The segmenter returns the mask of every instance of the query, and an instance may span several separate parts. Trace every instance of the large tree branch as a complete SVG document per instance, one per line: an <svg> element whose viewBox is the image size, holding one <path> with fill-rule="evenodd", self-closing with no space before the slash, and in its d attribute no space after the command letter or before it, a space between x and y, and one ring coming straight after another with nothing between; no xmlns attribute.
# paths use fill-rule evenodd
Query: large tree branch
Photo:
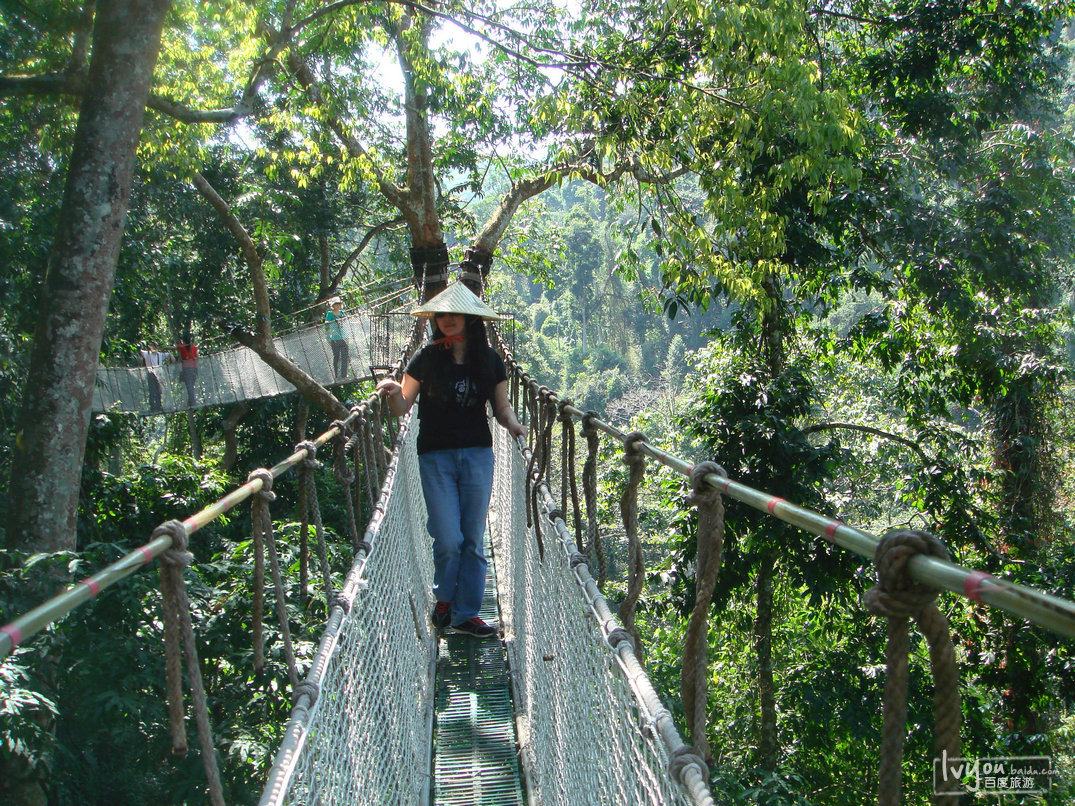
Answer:
<svg viewBox="0 0 1075 806"><path fill-rule="evenodd" d="M347 409L336 397L301 368L277 350L272 338L270 318L271 311L267 284L264 273L263 261L255 243L226 202L200 173L195 173L193 180L195 187L219 215L228 229L239 244L254 291L255 307L257 318L257 334L251 334L239 328L233 329L231 334L242 344L256 352L261 359L295 387L302 396L310 400L333 417L341 418L347 416Z"/></svg>
<svg viewBox="0 0 1075 806"><path fill-rule="evenodd" d="M622 160L605 173L589 162L564 162L539 175L513 183L472 243L472 247L487 254L493 254L515 214L524 202L548 189L564 178L573 177L603 187L616 182L628 175L648 184L668 184L691 171L684 167L664 174L656 174L643 167L636 158Z"/></svg>
<svg viewBox="0 0 1075 806"><path fill-rule="evenodd" d="M254 291L254 297L257 325L257 336L264 346L272 346L272 337L270 319L271 308L263 261L257 246L228 204L202 175L196 172L193 178L193 184L202 196L216 212L239 245Z"/></svg>
<svg viewBox="0 0 1075 806"><path fill-rule="evenodd" d="M0 76L0 97L20 95L81 95L85 85L85 76L80 72L57 72L39 75L22 75Z"/></svg>
<svg viewBox="0 0 1075 806"><path fill-rule="evenodd" d="M237 102L231 107L212 110L197 109L154 93L150 94L145 106L184 123L214 123L227 124L252 114L261 88L275 68L280 54L290 43L294 31L286 28L281 32L275 32L264 26L258 26L268 43L267 51L256 64ZM21 95L82 95L85 90L85 64L87 43L82 27L88 24L84 19L76 31L72 53L65 71L39 75L0 76L0 96ZM92 2L87 6L86 15L92 13Z"/></svg>
<svg viewBox="0 0 1075 806"><path fill-rule="evenodd" d="M851 430L866 433L896 442L909 448L921 458L924 464L931 464L932 460L918 444L904 437L872 427L848 423L834 422L814 424L801 430L804 435L827 430Z"/></svg>
<svg viewBox="0 0 1075 806"><path fill-rule="evenodd" d="M258 86L263 81L264 77L256 84L250 84L241 99L233 107L214 110L198 110L151 93L146 102L147 107L184 123L229 123L252 114ZM0 97L24 95L64 95L80 97L85 91L85 75L80 70L36 75L0 76Z"/></svg>
<svg viewBox="0 0 1075 806"><path fill-rule="evenodd" d="M388 221L382 222L367 230L360 242L347 257L338 272L333 276L327 293L332 294L351 268L354 262L376 236L382 233L387 232L405 223L401 216Z"/></svg>
<svg viewBox="0 0 1075 806"><path fill-rule="evenodd" d="M411 230L413 245L417 247L432 246L442 243L443 239L437 207L436 180L433 171L432 147L427 113L428 93L425 83L417 74L414 65L415 52L427 49L431 17L421 16L416 20L410 18L409 30L418 27L416 43L407 40L398 26L389 26L389 33L394 40L404 79L404 107L406 127L407 179L406 193L411 205L410 214L405 210ZM414 18L414 11L408 11L408 16Z"/></svg>
<svg viewBox="0 0 1075 806"><path fill-rule="evenodd" d="M325 98L322 85L302 57L295 49L290 48L287 55L287 63L289 69L306 92L309 99L318 106L324 116L324 121L337 138L352 159L360 159L369 165L374 174L378 188L387 200L407 215L408 202L405 191L387 179L380 165L370 157L362 143L350 133L339 117L331 109Z"/></svg>
<svg viewBox="0 0 1075 806"><path fill-rule="evenodd" d="M68 63L68 72L83 72L87 70L92 39L92 35L96 6L95 0L87 0L82 10L74 31L72 49Z"/></svg>

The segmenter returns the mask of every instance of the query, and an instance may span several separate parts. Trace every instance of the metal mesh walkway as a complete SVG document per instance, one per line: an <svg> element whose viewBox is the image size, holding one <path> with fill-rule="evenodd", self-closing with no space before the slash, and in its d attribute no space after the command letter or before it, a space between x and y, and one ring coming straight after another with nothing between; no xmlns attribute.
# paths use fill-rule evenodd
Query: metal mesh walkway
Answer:
<svg viewBox="0 0 1075 806"><path fill-rule="evenodd" d="M521 780L509 676L504 647L501 642L448 634L440 643L435 702L434 771L434 806L521 806L526 803ZM498 622L494 555L490 556L489 575L485 596L479 616L491 624Z"/></svg>

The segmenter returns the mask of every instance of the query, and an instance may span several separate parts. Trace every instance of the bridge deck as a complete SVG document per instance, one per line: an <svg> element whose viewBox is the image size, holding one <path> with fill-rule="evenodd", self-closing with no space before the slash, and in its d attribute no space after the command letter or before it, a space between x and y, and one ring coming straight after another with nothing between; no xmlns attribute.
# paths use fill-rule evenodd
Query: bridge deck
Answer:
<svg viewBox="0 0 1075 806"><path fill-rule="evenodd" d="M521 777L513 707L505 648L500 640L480 640L468 636L448 634L440 639L437 670L433 759L434 773L434 806L524 806L526 802ZM496 593L495 560L486 540L486 554L490 561L486 589L480 616L490 624L499 623Z"/></svg>

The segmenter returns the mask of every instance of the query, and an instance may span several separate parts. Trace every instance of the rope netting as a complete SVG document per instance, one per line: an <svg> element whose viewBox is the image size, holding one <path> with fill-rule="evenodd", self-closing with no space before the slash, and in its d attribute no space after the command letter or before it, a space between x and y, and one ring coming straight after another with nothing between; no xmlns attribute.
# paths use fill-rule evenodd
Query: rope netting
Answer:
<svg viewBox="0 0 1075 806"><path fill-rule="evenodd" d="M296 688L295 707L262 798L261 804L303 803L419 803L429 788L430 746L436 637L426 616L431 605L432 562L425 530L425 507L418 478L413 431L404 425L383 489L357 559L334 603L327 627L306 680Z"/></svg>
<svg viewBox="0 0 1075 806"><path fill-rule="evenodd" d="M166 361L161 367L98 367L91 409L95 412L111 411L148 413L171 412L233 403L243 400L276 396L296 391L294 387L247 347L236 347L199 356L195 375L185 374L180 360ZM375 313L360 310L346 315L339 320L347 350L346 368L338 373L327 331L322 323L301 328L273 339L276 348L322 385L328 386L370 378L375 370L385 370L403 351L413 327L413 317L405 314ZM159 408L155 408L155 390L150 389L152 383L159 388Z"/></svg>
<svg viewBox="0 0 1075 806"><path fill-rule="evenodd" d="M635 646L601 594L546 485L538 484L538 517L544 520L544 549L526 525L528 457L514 450L507 433L497 428L491 539L496 557L502 619L513 678L517 728L532 802L546 804L712 804L703 763L679 737L669 711L662 705L635 653Z"/></svg>
<svg viewBox="0 0 1075 806"><path fill-rule="evenodd" d="M673 777L680 775L687 786L704 770L710 751L707 741L707 621L712 592L721 561L724 510L721 496L729 497L875 561L879 584L865 595L863 605L870 613L885 617L888 636L878 797L880 806L900 803L909 656L908 628L912 620L927 639L934 682L935 761L945 765L934 801L939 804L957 803L962 766L959 759L961 714L959 682L949 625L934 601L945 589L1007 611L1065 636L1075 636L1075 603L953 564L940 541L924 532L894 529L880 538L732 480L712 461L692 465L648 443L641 432L625 433L562 400L523 371L502 342L500 346L512 383L512 397L528 411L533 449L527 471L531 479L526 502L528 520L534 527L533 547L540 566L549 556L536 513L541 496L548 498L549 515L578 575L593 561L604 575L604 554L595 515L596 491L594 464L601 431L622 444L629 475L619 504L629 551L625 596L617 614L626 628L614 628L626 638L617 647L639 640L633 612L645 577L638 526L638 492L647 458L689 477L691 491L684 501L698 508L698 557L695 567L696 600L688 626L681 663L681 700L686 723L698 748L677 747L670 757ZM576 486L561 482L561 505L554 504L545 481L550 472L552 421L562 421L561 473L574 475L574 435L567 419L581 419L588 453L582 477L586 507L585 543ZM530 608L526 593L535 580L525 575L512 588L520 609ZM575 526L573 543L564 520L570 486ZM540 692L560 710L559 688ZM579 713L558 713L551 730L560 731L563 718L579 717ZM556 661L555 650L541 656L547 664ZM581 659L571 659L571 666L583 666ZM518 663L534 665L526 656ZM550 765L570 763L559 758Z"/></svg>
<svg viewBox="0 0 1075 806"><path fill-rule="evenodd" d="M510 659L521 748L532 801L545 804L710 804L703 764L685 746L634 654L634 647L584 567L574 562L578 557L544 487L543 511L546 533L559 535L565 552L540 557L527 526L526 498L529 451L517 450L503 429L496 429L496 467L489 533L497 566L501 615ZM405 422L377 509L365 534L371 551L353 566L305 683L299 684L295 709L261 801L262 805L310 803L418 803L429 788L429 740L436 639L428 620L432 569L412 430Z"/></svg>

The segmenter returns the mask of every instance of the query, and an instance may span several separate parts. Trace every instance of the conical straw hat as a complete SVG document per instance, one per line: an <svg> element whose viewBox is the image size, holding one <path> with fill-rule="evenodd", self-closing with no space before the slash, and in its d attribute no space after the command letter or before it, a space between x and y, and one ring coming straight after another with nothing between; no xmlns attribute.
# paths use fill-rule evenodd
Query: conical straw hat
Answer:
<svg viewBox="0 0 1075 806"><path fill-rule="evenodd" d="M421 306L411 311L413 316L430 318L437 313L455 313L476 316L486 320L499 320L503 318L481 300L468 288L461 281L455 281L444 290Z"/></svg>

